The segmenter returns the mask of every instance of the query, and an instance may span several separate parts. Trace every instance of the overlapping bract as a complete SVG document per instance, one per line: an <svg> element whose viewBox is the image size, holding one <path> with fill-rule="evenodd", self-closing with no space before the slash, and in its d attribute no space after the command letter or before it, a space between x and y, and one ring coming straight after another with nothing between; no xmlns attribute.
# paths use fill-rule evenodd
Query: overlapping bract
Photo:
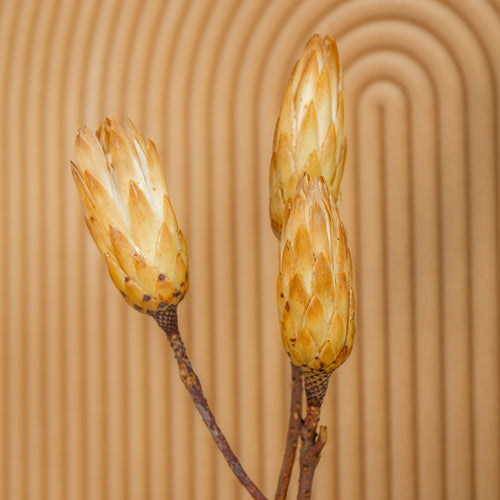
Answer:
<svg viewBox="0 0 500 500"><path fill-rule="evenodd" d="M270 213L272 229L279 239L287 208L294 197L297 185L304 171L313 176L323 176L335 201L337 200L344 168L346 148L343 125L343 89L342 70L335 41L328 36L322 39L319 35L314 35L308 42L290 77L279 117L276 125L270 171Z"/></svg>
<svg viewBox="0 0 500 500"><path fill-rule="evenodd" d="M281 238L280 247L280 271L277 287L278 308L283 343L293 363L306 370L321 370L328 374L343 363L352 349L355 331L352 263L344 227L325 181L322 177L310 177L305 173L297 189Z"/></svg>
<svg viewBox="0 0 500 500"><path fill-rule="evenodd" d="M168 196L168 192L156 147L150 139L145 143L132 121L128 121L129 134L115 120L106 119L95 135L86 126L80 130L75 141L76 161L72 165L73 176L83 204L85 221L96 244L106 261L111 278L128 303L141 312L154 313L180 301L188 290L188 264L186 247Z"/></svg>

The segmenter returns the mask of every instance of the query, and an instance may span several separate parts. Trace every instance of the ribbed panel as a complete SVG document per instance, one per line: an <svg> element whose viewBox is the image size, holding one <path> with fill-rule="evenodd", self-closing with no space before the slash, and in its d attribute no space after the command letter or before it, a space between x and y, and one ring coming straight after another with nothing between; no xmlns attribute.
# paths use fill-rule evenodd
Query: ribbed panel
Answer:
<svg viewBox="0 0 500 500"><path fill-rule="evenodd" d="M247 499L217 451L178 378L177 368L164 336L152 320L129 309L109 280L105 267L84 226L69 167L76 129L85 122L93 129L106 114L122 120L128 115L158 145L176 214L188 244L191 290L179 309L181 332L215 413L250 476L272 497L285 440L289 395L289 368L280 340L275 298L279 246L270 228L268 213L268 172L273 131L290 69L312 32L336 36L345 71L345 107L348 154L340 208L348 232L357 281L358 339L350 359L331 379L321 419L330 434L316 475L314 497L344 500L492 500L500 497L500 180L500 3L496 1L300 1L278 0L110 1L4 0L0 5L0 497L6 500L86 500Z"/></svg>

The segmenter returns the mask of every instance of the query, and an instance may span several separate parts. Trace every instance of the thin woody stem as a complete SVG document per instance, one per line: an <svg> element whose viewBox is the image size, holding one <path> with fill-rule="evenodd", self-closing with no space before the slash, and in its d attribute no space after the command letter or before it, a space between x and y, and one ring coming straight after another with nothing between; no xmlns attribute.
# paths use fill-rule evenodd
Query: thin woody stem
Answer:
<svg viewBox="0 0 500 500"><path fill-rule="evenodd" d="M282 500L286 499L287 494L295 458L298 441L302 425L301 406L302 408L302 377L300 369L291 362L291 376L292 384L289 423L287 434L287 440L277 488L275 496L275 500Z"/></svg>
<svg viewBox="0 0 500 500"><path fill-rule="evenodd" d="M199 379L192 367L178 329L177 313L176 306L169 306L166 310L156 313L154 317L158 324L163 329L172 348L178 364L179 374L182 381L213 438L217 446L223 455L231 469L240 482L254 499L261 500L267 500L266 498L245 472L238 459L235 455L218 425L205 397L203 393Z"/></svg>
<svg viewBox="0 0 500 500"><path fill-rule="evenodd" d="M315 470L319 462L321 452L327 440L327 432L326 427L322 426L318 435L316 430L320 414L320 406L316 406L308 405L306 418L303 425L301 432L302 445L300 453L300 465L299 488L297 500L311 499L312 484Z"/></svg>

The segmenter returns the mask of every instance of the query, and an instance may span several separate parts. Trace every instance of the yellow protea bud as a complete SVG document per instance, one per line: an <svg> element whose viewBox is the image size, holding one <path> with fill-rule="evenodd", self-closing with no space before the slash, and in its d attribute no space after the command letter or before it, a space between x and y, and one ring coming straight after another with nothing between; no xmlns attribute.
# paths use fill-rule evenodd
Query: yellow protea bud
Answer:
<svg viewBox="0 0 500 500"><path fill-rule="evenodd" d="M72 164L72 172L83 205L85 220L95 243L104 257L112 280L129 304L139 311L153 314L179 302L188 290L188 266L186 246L171 205L158 153L152 140L145 142L132 122L128 120L128 131L124 130L115 120L107 118L94 135L86 126L78 132L75 142L76 161Z"/></svg>
<svg viewBox="0 0 500 500"><path fill-rule="evenodd" d="M343 363L351 351L355 333L353 280L351 256L347 244L347 237L336 206L323 177L311 177L305 172L300 182L281 236L280 249L280 272L277 285L278 309L283 343L293 363L301 368L305 377L306 393L310 404L320 405L331 373Z"/></svg>
<svg viewBox="0 0 500 500"><path fill-rule="evenodd" d="M307 43L301 57L292 70L275 130L270 171L270 214L272 229L279 239L286 210L294 197L298 182L304 171L311 176L323 176L335 201L337 201L344 168L346 148L344 133L343 89L342 70L335 41L329 37L322 38L315 34Z"/></svg>

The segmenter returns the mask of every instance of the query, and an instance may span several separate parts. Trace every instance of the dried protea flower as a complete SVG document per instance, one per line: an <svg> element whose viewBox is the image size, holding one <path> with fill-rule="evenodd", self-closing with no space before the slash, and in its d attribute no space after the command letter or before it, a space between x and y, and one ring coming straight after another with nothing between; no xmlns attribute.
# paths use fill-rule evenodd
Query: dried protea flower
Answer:
<svg viewBox="0 0 500 500"><path fill-rule="evenodd" d="M150 139L145 143L132 121L128 121L129 134L114 120L106 119L95 135L85 126L79 131L75 141L76 162L72 164L73 176L80 195L85 213L84 217L93 239L106 261L111 278L128 303L139 311L153 314L179 302L188 290L188 266L186 246L170 202L162 169L156 147Z"/></svg>
<svg viewBox="0 0 500 500"><path fill-rule="evenodd" d="M301 368L305 378L306 393L309 405L320 406L325 392L330 374L343 363L351 351L355 333L353 279L351 258L347 243L347 237L336 206L323 177L310 177L306 172L300 182L282 233L280 245L280 272L277 285L278 308L283 343L293 363Z"/></svg>
<svg viewBox="0 0 500 500"><path fill-rule="evenodd" d="M279 239L286 210L294 197L298 182L304 171L311 176L323 176L335 201L337 200L344 167L346 147L344 136L343 86L342 73L336 42L328 36L322 39L319 35L314 35L308 42L290 77L279 117L276 125L270 171L270 213L272 229Z"/></svg>

